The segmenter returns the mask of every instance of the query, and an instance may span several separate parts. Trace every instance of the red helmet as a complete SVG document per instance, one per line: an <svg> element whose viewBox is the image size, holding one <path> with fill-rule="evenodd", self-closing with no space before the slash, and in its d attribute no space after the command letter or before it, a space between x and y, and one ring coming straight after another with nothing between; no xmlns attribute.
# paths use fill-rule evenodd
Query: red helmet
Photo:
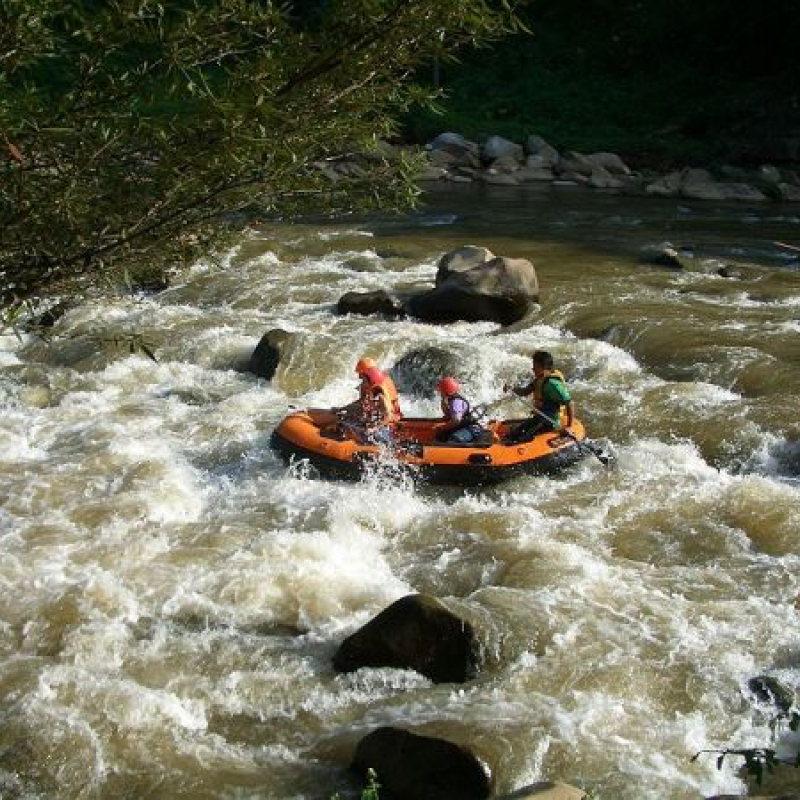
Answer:
<svg viewBox="0 0 800 800"><path fill-rule="evenodd" d="M453 377L446 376L441 378L437 384L437 389L446 396L447 396L459 393L460 385Z"/></svg>
<svg viewBox="0 0 800 800"><path fill-rule="evenodd" d="M375 386L382 384L386 377L384 372L376 367L371 367L364 370L362 375L370 385Z"/></svg>
<svg viewBox="0 0 800 800"><path fill-rule="evenodd" d="M360 377L368 370L372 368L377 368L377 362L371 358L367 357L363 357L357 362L355 370Z"/></svg>

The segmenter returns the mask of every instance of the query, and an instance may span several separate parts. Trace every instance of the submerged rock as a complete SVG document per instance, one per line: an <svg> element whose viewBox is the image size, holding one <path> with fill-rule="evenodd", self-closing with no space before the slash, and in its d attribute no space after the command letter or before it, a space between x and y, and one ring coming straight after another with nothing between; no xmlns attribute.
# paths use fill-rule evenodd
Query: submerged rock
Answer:
<svg viewBox="0 0 800 800"><path fill-rule="evenodd" d="M444 682L463 683L477 674L477 649L472 625L449 611L434 597L423 595L409 595L395 602L360 629L343 641L333 659L334 668L341 672L351 672L363 667L390 667L415 670L437 683Z"/></svg>
<svg viewBox="0 0 800 800"><path fill-rule="evenodd" d="M292 334L280 329L274 329L267 332L258 343L249 360L248 370L258 376L270 380L274 375L280 362L284 350L292 339Z"/></svg>
<svg viewBox="0 0 800 800"><path fill-rule="evenodd" d="M447 740L419 735L398 728L382 727L367 735L358 745L351 768L364 775L370 768L376 772L383 797L383 791L396 800L483 800L491 794L491 776L488 768L473 754L463 747Z"/></svg>
<svg viewBox="0 0 800 800"><path fill-rule="evenodd" d="M411 350L401 357L389 372L396 385L399 392L420 397L429 397L434 395L436 383L444 375L459 375L459 360L455 354L438 347L429 347Z"/></svg>
<svg viewBox="0 0 800 800"><path fill-rule="evenodd" d="M759 702L772 705L781 712L788 712L793 706L795 702L795 694L792 689L784 685L776 678L764 674L750 679L747 686Z"/></svg>
<svg viewBox="0 0 800 800"><path fill-rule="evenodd" d="M649 248L642 258L643 263L656 266L660 266L676 270L683 270L687 268L687 255L686 251L680 251L671 245L667 244L656 248Z"/></svg>
<svg viewBox="0 0 800 800"><path fill-rule="evenodd" d="M565 783L546 781L542 781L522 788L509 795L505 795L497 800L584 800L587 796L583 790Z"/></svg>
<svg viewBox="0 0 800 800"><path fill-rule="evenodd" d="M383 315L389 317L399 317L404 315L405 311L401 301L384 290L372 290L374 291L361 292L351 291L342 296L337 303L336 312L340 315L352 314L363 315Z"/></svg>

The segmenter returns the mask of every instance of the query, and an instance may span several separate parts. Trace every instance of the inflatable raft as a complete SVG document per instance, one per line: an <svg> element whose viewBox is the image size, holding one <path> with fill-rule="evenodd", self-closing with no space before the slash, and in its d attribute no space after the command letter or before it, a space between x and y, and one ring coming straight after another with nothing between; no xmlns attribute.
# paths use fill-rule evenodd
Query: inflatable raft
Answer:
<svg viewBox="0 0 800 800"><path fill-rule="evenodd" d="M397 464L408 467L416 478L431 483L462 485L479 485L497 483L521 473L556 473L586 455L584 426L576 419L567 433L551 431L537 435L530 442L508 445L502 443L504 436L518 420L495 421L488 423L485 437L480 441L467 444L437 443L434 437L443 424L440 418L404 418L396 425L392 445L380 447L367 441L363 430L340 419L333 410L311 409L289 413L272 433L271 445L287 462L308 461L324 478L357 479L375 463Z"/></svg>

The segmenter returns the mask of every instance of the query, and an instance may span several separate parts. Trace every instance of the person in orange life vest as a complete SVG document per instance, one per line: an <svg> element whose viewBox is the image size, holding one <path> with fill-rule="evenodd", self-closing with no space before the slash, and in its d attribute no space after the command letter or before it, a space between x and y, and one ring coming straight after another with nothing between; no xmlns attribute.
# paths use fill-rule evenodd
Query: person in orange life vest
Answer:
<svg viewBox="0 0 800 800"><path fill-rule="evenodd" d="M539 433L566 428L572 425L574 417L574 404L567 388L563 374L555 369L552 355L546 351L536 351L532 358L533 379L527 385L516 387L504 385L504 392L511 392L521 397L531 397L534 412L532 416L515 427L505 438L504 444L515 444L529 441Z"/></svg>
<svg viewBox="0 0 800 800"><path fill-rule="evenodd" d="M364 427L367 439L372 443L383 444L388 444L392 441L394 427L400 416L396 401L396 389L393 393L394 385L390 378L382 371L376 367L370 367L364 371L362 381L365 386L361 399L361 423Z"/></svg>
<svg viewBox="0 0 800 800"><path fill-rule="evenodd" d="M438 382L436 387L440 394L441 408L445 425L437 430L435 437L437 442L468 443L477 439L483 432L483 428L479 425L469 402L461 395L459 383L453 378L449 376L445 376Z"/></svg>
<svg viewBox="0 0 800 800"><path fill-rule="evenodd" d="M353 420L361 421L363 406L371 391L370 383L364 378L368 369L379 369L376 361L368 357L363 357L358 360L355 370L360 379L358 399L340 409L340 414L346 418ZM398 392L392 379L381 371L384 376L382 384L392 403L395 414L398 420L402 415L399 404Z"/></svg>

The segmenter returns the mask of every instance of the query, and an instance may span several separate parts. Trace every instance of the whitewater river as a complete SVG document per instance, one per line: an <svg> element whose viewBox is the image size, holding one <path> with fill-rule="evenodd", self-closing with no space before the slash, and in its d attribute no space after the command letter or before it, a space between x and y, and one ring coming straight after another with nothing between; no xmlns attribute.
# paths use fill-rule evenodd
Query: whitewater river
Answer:
<svg viewBox="0 0 800 800"><path fill-rule="evenodd" d="M500 794L543 778L569 781L605 800L684 800L747 791L734 757L719 772L713 754L690 760L701 749L769 745L772 713L747 690L750 678L768 674L792 689L800 686L800 255L776 242L800 246L800 206L756 206L622 198L570 189L465 188L435 191L424 208L406 218L253 229L220 264L204 263L160 295L83 304L57 322L52 342L3 336L0 366L0 795L4 798L304 798L353 797L357 785L345 768L363 735L387 723L463 743L492 765ZM499 414L520 416L524 406L500 395L502 383L527 376L531 352L548 348L567 376L589 434L614 444L619 464L612 472L590 457L556 478L524 477L488 490L417 487L401 477L333 484L287 468L269 449L269 435L290 406L341 404L355 397L354 361L365 353L389 367L411 350L431 345L457 353L467 393ZM431 286L440 254L468 242L534 261L542 287L542 304L529 318L506 330L492 323L437 325L333 315L334 304L345 291ZM483 670L471 684L438 686L409 671L371 669L337 676L330 661L341 640L395 600L414 591L434 594L470 616L483 643ZM275 327L293 333L291 348L271 383L241 370L262 334ZM690 272L643 265L644 249L667 242L691 249ZM143 334L159 361L117 345L128 334ZM434 399L402 397L408 414L434 413ZM798 742L784 732L777 745L791 756Z"/></svg>

